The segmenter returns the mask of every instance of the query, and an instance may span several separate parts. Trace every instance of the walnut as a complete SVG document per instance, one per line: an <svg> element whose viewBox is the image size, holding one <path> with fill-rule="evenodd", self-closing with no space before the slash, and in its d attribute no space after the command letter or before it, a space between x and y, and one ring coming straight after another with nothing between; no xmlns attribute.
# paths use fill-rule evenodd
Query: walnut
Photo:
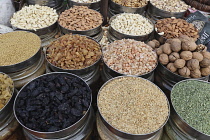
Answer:
<svg viewBox="0 0 210 140"><path fill-rule="evenodd" d="M195 69L191 71L190 72L190 76L193 78L200 78L201 77L201 73L199 69Z"/></svg>
<svg viewBox="0 0 210 140"><path fill-rule="evenodd" d="M192 59L192 52L190 51L182 51L180 54L180 58L185 59L183 60L188 60Z"/></svg>
<svg viewBox="0 0 210 140"><path fill-rule="evenodd" d="M155 43L155 47L158 48L160 46L160 42L157 40L155 39L151 40Z"/></svg>
<svg viewBox="0 0 210 140"><path fill-rule="evenodd" d="M169 41L171 45L170 46L172 51L177 52L179 52L181 49L181 41L177 38L173 38L175 39L172 39Z"/></svg>
<svg viewBox="0 0 210 140"><path fill-rule="evenodd" d="M180 35L179 40L184 41L188 41L192 40L189 36L185 35Z"/></svg>
<svg viewBox="0 0 210 140"><path fill-rule="evenodd" d="M185 66L186 62L184 59L178 59L174 62L174 66L177 68L183 68Z"/></svg>
<svg viewBox="0 0 210 140"><path fill-rule="evenodd" d="M157 56L158 55L159 55L163 53L162 46L160 46L160 47L156 49Z"/></svg>
<svg viewBox="0 0 210 140"><path fill-rule="evenodd" d="M181 76L188 77L189 77L190 73L190 70L186 67L184 67L180 69L179 68L178 72Z"/></svg>
<svg viewBox="0 0 210 140"><path fill-rule="evenodd" d="M210 75L210 66L206 68L201 68L201 69L200 72L201 70L201 74L202 76L206 76Z"/></svg>
<svg viewBox="0 0 210 140"><path fill-rule="evenodd" d="M199 69L199 61L196 59L192 59L188 61L187 64L188 69L192 70L197 69Z"/></svg>
<svg viewBox="0 0 210 140"><path fill-rule="evenodd" d="M206 58L210 59L210 52L202 52L203 57Z"/></svg>
<svg viewBox="0 0 210 140"><path fill-rule="evenodd" d="M195 59L197 59L199 62L203 60L203 55L199 52L193 52L192 54L192 58Z"/></svg>
<svg viewBox="0 0 210 140"><path fill-rule="evenodd" d="M159 58L159 62L164 65L167 65L169 61L168 55L166 54L160 54Z"/></svg>
<svg viewBox="0 0 210 140"><path fill-rule="evenodd" d="M182 50L187 51L194 51L197 47L196 43L193 41L183 41L182 44Z"/></svg>
<svg viewBox="0 0 210 140"><path fill-rule="evenodd" d="M177 70L177 69L174 65L174 63L169 63L167 66L168 69L172 72L176 72Z"/></svg>
<svg viewBox="0 0 210 140"><path fill-rule="evenodd" d="M174 62L176 60L180 58L180 57L179 53L175 52L171 53L169 56L169 60L170 62Z"/></svg>
<svg viewBox="0 0 210 140"><path fill-rule="evenodd" d="M146 44L148 45L154 49L155 47L155 42L151 41L150 41Z"/></svg>
<svg viewBox="0 0 210 140"><path fill-rule="evenodd" d="M206 58L204 58L200 63L201 68L202 67L206 67L210 66L210 59Z"/></svg>
<svg viewBox="0 0 210 140"><path fill-rule="evenodd" d="M170 44L168 43L166 43L163 45L162 46L163 53L168 54L168 55L172 52L170 46Z"/></svg>

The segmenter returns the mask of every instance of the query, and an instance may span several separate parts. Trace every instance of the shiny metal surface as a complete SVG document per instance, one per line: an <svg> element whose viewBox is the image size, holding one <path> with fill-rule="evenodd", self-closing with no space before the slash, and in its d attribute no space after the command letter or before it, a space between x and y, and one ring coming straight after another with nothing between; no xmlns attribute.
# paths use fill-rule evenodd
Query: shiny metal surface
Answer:
<svg viewBox="0 0 210 140"><path fill-rule="evenodd" d="M170 114L170 105L167 99L168 98L166 98L169 110L169 113L167 118L165 122L160 128L153 132L146 134L132 134L121 131L115 128L105 120L105 118L101 115L100 110L100 108L98 108L99 116L101 120L106 127L110 131L114 134L125 139L139 140L140 139L149 139L153 137L159 133L159 132L164 126L167 122L169 118ZM97 96L97 106L98 104L98 99L100 95L100 92L110 81L124 77L126 76L119 76L114 78L113 78L108 81L104 84L103 85L100 89ZM155 84L153 83L148 80L151 84ZM158 88L162 91L159 87L156 88ZM142 77L137 77L140 78ZM134 77L133 75L132 77ZM142 79L144 79L143 77ZM146 78L145 80L147 80Z"/></svg>
<svg viewBox="0 0 210 140"><path fill-rule="evenodd" d="M119 14L120 13L134 13L143 14L147 7L147 5L146 5L142 7L137 8L135 7L129 7L120 5L116 3L111 0L109 0L109 4L111 5L109 5L111 10L116 11L114 12Z"/></svg>
<svg viewBox="0 0 210 140"><path fill-rule="evenodd" d="M81 3L70 0L67 0L67 1L69 8L73 7L74 5L79 6L86 6L91 9L97 10L97 12L100 8L101 1L96 2L92 3Z"/></svg>
<svg viewBox="0 0 210 140"><path fill-rule="evenodd" d="M153 16L157 18L162 18L160 19L165 18L174 17L179 18L183 18L186 12L187 11L181 12L170 12L162 10L156 7L152 4L149 2L147 12L148 10L148 14L149 13Z"/></svg>
<svg viewBox="0 0 210 140"><path fill-rule="evenodd" d="M64 1L65 0L26 0L27 4L29 5L33 5L38 4L44 6L48 6L52 8L55 8L60 6Z"/></svg>
<svg viewBox="0 0 210 140"><path fill-rule="evenodd" d="M115 37L115 38L119 40L124 39L133 39L139 41L147 41L153 33L154 31L154 24L148 19L149 22L153 25L153 29L152 32L148 33L150 34L138 36L130 35L125 34L121 33L118 31L112 28L111 24L112 20L113 20L119 15L121 14L117 14L117 15L111 17L109 22L110 26L109 25L109 30L108 30L110 35Z"/></svg>
<svg viewBox="0 0 210 140"><path fill-rule="evenodd" d="M92 100L92 96L91 95L91 100L88 109L82 118L74 124L64 129L58 131L52 132L42 132L36 131L26 127L26 126L21 123L16 115L16 105L17 107L16 101L18 97L21 93L21 91L31 82L29 82L21 88L21 89L18 93L15 99L13 107L15 117L20 124L23 128L24 129L31 134L37 137L47 139L58 139L63 137L67 137L70 134L78 132L78 129L82 127L87 120L90 114ZM92 91L91 90L87 83L79 77L73 74L72 74L65 72L51 72L53 73L48 73L40 76L32 80L32 81L44 76L47 75L61 74L66 75L73 77L79 78L80 79L89 87L90 91Z"/></svg>
<svg viewBox="0 0 210 140"><path fill-rule="evenodd" d="M160 63L159 63L155 71L155 81L156 85L158 85L164 92L168 97L168 99L173 86L180 81L188 79L191 79L189 78L183 77L177 74L173 73ZM208 81L209 77L207 76L205 77L197 78L195 79L201 80Z"/></svg>
<svg viewBox="0 0 210 140"><path fill-rule="evenodd" d="M170 98L171 102L171 116L170 116L172 121L173 121L177 128L183 132L184 133L198 140L206 140L210 139L210 135L207 135L199 131L192 127L186 122L182 119L180 115L179 115L174 107L173 102L171 99L172 98ZM188 81L191 80L196 80L198 79L186 79L188 80L184 80L177 83L178 84L182 82ZM206 81L198 80L198 81L204 82L210 84L210 83ZM173 95L173 87L171 91L171 95L170 97Z"/></svg>

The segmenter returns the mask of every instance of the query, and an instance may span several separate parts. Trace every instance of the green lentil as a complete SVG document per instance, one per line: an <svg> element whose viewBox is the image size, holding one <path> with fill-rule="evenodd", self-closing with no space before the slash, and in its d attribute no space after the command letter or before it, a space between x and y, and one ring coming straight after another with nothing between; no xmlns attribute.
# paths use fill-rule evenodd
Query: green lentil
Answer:
<svg viewBox="0 0 210 140"><path fill-rule="evenodd" d="M210 135L210 84L206 82L195 80L187 80L181 82L174 86L172 90L171 99L173 106L176 111L184 121L185 121L192 127L201 132L205 134Z"/></svg>

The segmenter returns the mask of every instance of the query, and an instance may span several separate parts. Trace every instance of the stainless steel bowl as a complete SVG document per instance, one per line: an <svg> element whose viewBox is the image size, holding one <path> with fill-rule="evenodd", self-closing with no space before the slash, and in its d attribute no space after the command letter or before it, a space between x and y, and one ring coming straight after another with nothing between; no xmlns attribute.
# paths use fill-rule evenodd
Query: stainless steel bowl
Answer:
<svg viewBox="0 0 210 140"><path fill-rule="evenodd" d="M173 94L173 88L178 84L182 82L185 82L190 80L194 80L195 79L187 79L189 80L184 80L179 82L175 85L174 86L172 89L170 99L172 103L170 104L172 104L171 111L171 116L170 116L171 118L178 128L187 134L195 138L195 139L202 140L206 140L210 139L210 135L203 134L203 133L190 126L187 122L183 120L179 114L177 112L174 107L173 102L171 99L171 97ZM195 80L197 81L198 81L210 84L209 82L200 80Z"/></svg>
<svg viewBox="0 0 210 140"><path fill-rule="evenodd" d="M0 66L0 71L8 74L11 73L15 72L20 71L29 67L35 63L36 61L40 59L41 55L41 47L38 49L38 50L33 56L26 60L19 63L18 63L11 65L4 66ZM41 46L41 42L40 45Z"/></svg>
<svg viewBox="0 0 210 140"><path fill-rule="evenodd" d="M153 25L153 29L149 34L145 35L137 36L139 35L134 36L136 35L130 35L122 33L121 33L113 28L111 25L112 20L113 20L118 16L121 14L116 14L118 15L115 15L111 17L109 22L110 26L109 25L109 30L108 30L110 35L119 40L124 39L133 39L139 41L146 41L151 37L149 36L153 35L154 31L154 24L148 19L149 22ZM147 19L146 16L145 18Z"/></svg>
<svg viewBox="0 0 210 140"><path fill-rule="evenodd" d="M100 57L96 62L89 66L82 69L63 69L54 65L48 61L47 57L47 53L45 50L45 57L49 65L49 67L52 71L59 72L67 72L72 73L81 77L85 77L97 69L99 65L101 59L101 55ZM90 37L86 36L87 38L91 39L99 44L100 47L100 44L94 39Z"/></svg>
<svg viewBox="0 0 210 140"><path fill-rule="evenodd" d="M142 7L129 7L120 5L116 3L111 0L109 0L110 4L110 8L113 12L114 13L119 13L117 14L122 13L135 13L142 14L146 11L147 5L146 5Z"/></svg>
<svg viewBox="0 0 210 140"><path fill-rule="evenodd" d="M11 97L6 104L1 110L0 108L0 127L4 122L5 124L5 121L9 118L12 113L12 110L15 97L17 93L17 91L14 87L14 81L13 83L13 88L11 94L12 96ZM4 74L8 76L10 79L10 76L4 73L0 72L0 74Z"/></svg>
<svg viewBox="0 0 210 140"><path fill-rule="evenodd" d="M162 126L155 131L147 134L132 134L121 131L115 128L110 124L106 121L106 119L102 116L99 108L98 107L99 114L99 118L100 116L101 120L103 123L108 129L110 131L116 135L123 138L128 139L136 140L145 139L149 139L153 137L158 133L159 133L164 126L167 122L169 118L170 114L170 105L168 101L167 96L166 98L169 110L169 113L167 118L164 124L162 124ZM100 95L101 90L111 81L117 79L119 79L126 76L118 76L119 77L116 77L112 79L111 79L104 84L103 85L100 89L97 96L97 106L98 104L99 99L98 101L98 99ZM146 80L152 84L155 84L153 83L148 80ZM128 77L134 77L132 76L127 76ZM141 78L145 80L147 79ZM161 88L160 91L162 91ZM138 78L140 78L139 76ZM158 86L157 88L159 88Z"/></svg>
<svg viewBox="0 0 210 140"><path fill-rule="evenodd" d="M20 122L16 114L16 103L18 99L18 97L21 93L23 89L27 87L30 83L30 82L29 82L21 88L21 89L18 93L15 99L13 108L15 117L17 120L25 130L26 130L31 134L35 136L40 138L51 139L57 139L62 138L68 136L68 135L76 132L80 128L84 125L88 118L90 113L92 100L92 96L91 95L91 100L88 109L81 119L74 124L64 129L58 131L52 132L41 132L33 130L29 128L28 128ZM79 78L80 79L88 86L90 91L92 91L91 90L87 83L79 77L73 74L72 74L65 72L53 72L51 73L45 74L38 77L32 80L31 82L39 78L48 75L59 75L57 74L67 75L73 77Z"/></svg>
<svg viewBox="0 0 210 140"><path fill-rule="evenodd" d="M68 5L69 7L73 7L74 5L79 6L86 6L91 9L93 9L99 11L100 7L101 1L90 3L82 3L76 2L72 0L67 0Z"/></svg>
<svg viewBox="0 0 210 140"><path fill-rule="evenodd" d="M65 1L63 0L26 0L27 4L29 5L33 5L38 4L44 6L48 6L52 8L56 8L60 6L61 6L61 4Z"/></svg>
<svg viewBox="0 0 210 140"><path fill-rule="evenodd" d="M149 14L155 17L160 19L161 17L161 19L164 18L176 17L177 18L183 18L187 10L183 12L171 12L165 11L161 9L160 9L155 6L150 2L149 2L148 6L148 10L147 10Z"/></svg>

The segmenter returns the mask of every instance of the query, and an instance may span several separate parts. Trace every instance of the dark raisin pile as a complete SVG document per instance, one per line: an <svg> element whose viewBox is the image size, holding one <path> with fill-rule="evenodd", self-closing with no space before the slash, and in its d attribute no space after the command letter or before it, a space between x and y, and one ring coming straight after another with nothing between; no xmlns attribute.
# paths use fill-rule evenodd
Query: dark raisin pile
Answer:
<svg viewBox="0 0 210 140"><path fill-rule="evenodd" d="M15 109L16 115L20 122L27 127L33 130L43 132L52 132L56 131L61 130L70 126L75 123L82 118L88 109L91 102L91 91L87 84L80 79L76 77L72 77L71 75L65 74L54 73L54 74L45 75L38 78L34 80L24 87L18 96L16 101L16 105Z"/></svg>

